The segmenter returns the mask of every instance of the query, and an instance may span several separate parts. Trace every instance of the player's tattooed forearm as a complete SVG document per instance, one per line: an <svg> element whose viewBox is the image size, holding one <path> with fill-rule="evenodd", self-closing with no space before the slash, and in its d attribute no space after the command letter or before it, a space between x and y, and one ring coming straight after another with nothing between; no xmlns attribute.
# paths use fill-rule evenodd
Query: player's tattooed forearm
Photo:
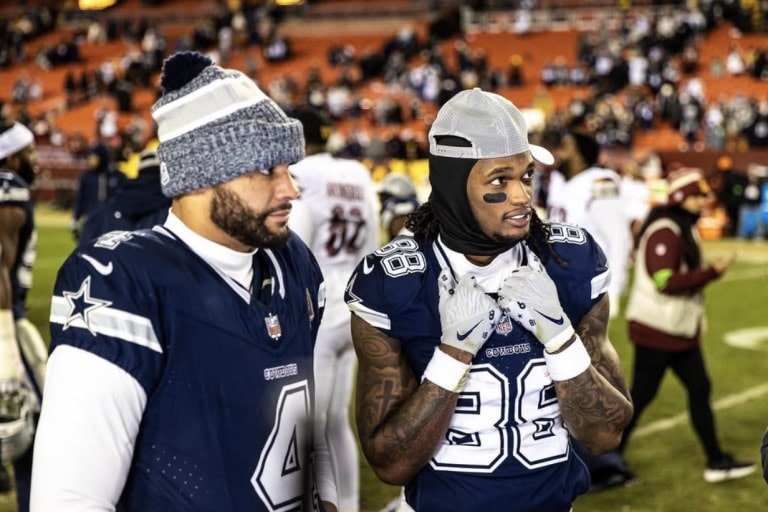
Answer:
<svg viewBox="0 0 768 512"><path fill-rule="evenodd" d="M609 310L609 302L605 298L596 304L577 327L578 333L585 347L591 356L592 364L595 368L611 385L622 393L626 398L630 396L618 357L612 347L605 347L609 343L606 336L608 326Z"/></svg>
<svg viewBox="0 0 768 512"><path fill-rule="evenodd" d="M609 311L608 301L604 299L596 304L582 320L577 327L578 334L590 354L594 354L600 351L600 346L606 337Z"/></svg>
<svg viewBox="0 0 768 512"><path fill-rule="evenodd" d="M453 406L445 408L446 401L451 402L453 398L449 392L435 385L427 385L425 391L420 393L417 400L408 404L408 407L398 411L388 420L386 429L383 433L383 444L386 446L385 450L390 451L395 460L408 460L419 461L417 470L427 462L436 449L434 432L436 424L438 429L443 430L445 425L449 422L454 410Z"/></svg>
<svg viewBox="0 0 768 512"><path fill-rule="evenodd" d="M557 391L563 416L570 428L576 431L608 429L619 433L631 419L632 407L625 397L613 392L607 391L604 383L599 375L587 371L569 381L557 384Z"/></svg>
<svg viewBox="0 0 768 512"><path fill-rule="evenodd" d="M382 389L380 394L374 394L374 403L381 403L379 417L384 417L390 406L393 400L398 402L402 399L402 395L397 394L393 394L394 384L393 380L386 380L382 382ZM379 390L374 390L375 392Z"/></svg>
<svg viewBox="0 0 768 512"><path fill-rule="evenodd" d="M372 327L359 319L352 319L352 333L358 356L357 423L363 449L370 463L380 467L405 466L411 468L405 472L413 474L427 464L442 437L455 409L456 395L431 383L420 385L399 347L399 341Z"/></svg>
<svg viewBox="0 0 768 512"><path fill-rule="evenodd" d="M385 420L414 390L417 383L411 374L404 374L392 366L383 368L366 363L361 363L361 370L358 376L359 381L358 390L358 407L362 408L360 421L364 422L370 431Z"/></svg>

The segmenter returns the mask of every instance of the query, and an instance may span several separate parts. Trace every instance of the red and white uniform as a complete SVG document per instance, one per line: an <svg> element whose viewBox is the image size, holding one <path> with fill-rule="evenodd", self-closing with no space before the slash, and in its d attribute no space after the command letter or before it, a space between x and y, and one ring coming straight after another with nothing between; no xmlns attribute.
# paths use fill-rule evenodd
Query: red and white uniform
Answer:
<svg viewBox="0 0 768 512"><path fill-rule="evenodd" d="M376 192L369 170L357 160L337 158L327 152L309 156L291 167L291 172L299 183L302 197L294 203L289 225L308 245L316 258L324 275L327 293L326 309L318 335L315 353L316 385L317 435L325 435L333 462L337 489L339 512L356 512L359 508L359 467L357 447L348 417L348 408L351 395L356 360L350 332L350 312L344 301L344 290L352 271L364 255L375 250L379 244L379 224L376 206Z"/></svg>

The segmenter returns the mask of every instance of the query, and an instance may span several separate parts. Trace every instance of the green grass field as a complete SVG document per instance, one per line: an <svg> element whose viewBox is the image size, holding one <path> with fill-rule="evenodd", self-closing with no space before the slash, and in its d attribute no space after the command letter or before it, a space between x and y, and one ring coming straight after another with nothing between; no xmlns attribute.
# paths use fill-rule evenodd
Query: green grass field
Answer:
<svg viewBox="0 0 768 512"><path fill-rule="evenodd" d="M728 274L707 289L708 330L705 338L704 349L713 385L713 396L719 433L724 447L742 458L758 460L760 441L768 420L768 245L722 240L704 243L705 257L712 257L738 251L740 255ZM606 512L752 512L768 510L768 487L758 472L744 479L709 485L703 481L704 457L687 417L685 397L680 383L669 373L657 398L644 415L626 453L628 462L639 478L637 483L629 487L580 497L573 511ZM74 247L68 228L68 214L40 208L37 219L39 243L34 285L29 300L29 314L47 341L50 294L58 267ZM373 512L379 510L399 492L398 488L382 485L362 461L361 506L363 511ZM629 381L632 353L626 335L626 325L622 315L611 324L611 338L621 357ZM12 495L2 495L0 499L0 512L16 511ZM733 337L737 343L725 343L726 337ZM753 340L739 345L738 340Z"/></svg>

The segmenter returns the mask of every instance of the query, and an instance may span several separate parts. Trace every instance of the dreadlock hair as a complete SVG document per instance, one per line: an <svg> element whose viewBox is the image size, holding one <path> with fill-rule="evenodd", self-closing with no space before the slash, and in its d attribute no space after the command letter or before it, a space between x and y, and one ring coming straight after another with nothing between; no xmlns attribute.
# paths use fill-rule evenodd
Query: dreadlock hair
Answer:
<svg viewBox="0 0 768 512"><path fill-rule="evenodd" d="M560 257L554 249L550 241L550 224L544 222L538 215L534 208L531 213L531 227L527 238L535 254L545 263L550 255L561 267L567 267L567 262Z"/></svg>
<svg viewBox="0 0 768 512"><path fill-rule="evenodd" d="M439 224L433 212L428 200L417 207L417 209L408 215L405 225L406 229L410 230L415 234L424 236L426 238L435 238L439 233Z"/></svg>
<svg viewBox="0 0 768 512"><path fill-rule="evenodd" d="M568 263L557 254L549 241L550 233L550 225L542 221L535 210L531 211L531 228L529 233L527 239L534 253L544 262L551 256L561 267L566 267ZM428 200L419 206L415 211L408 215L405 227L416 235L420 235L426 238L436 238L440 231L440 227Z"/></svg>

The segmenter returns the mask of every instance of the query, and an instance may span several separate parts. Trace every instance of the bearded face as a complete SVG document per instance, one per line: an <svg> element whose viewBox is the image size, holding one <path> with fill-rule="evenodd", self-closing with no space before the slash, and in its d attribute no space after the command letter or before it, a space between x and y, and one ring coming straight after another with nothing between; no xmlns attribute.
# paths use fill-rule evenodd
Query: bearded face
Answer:
<svg viewBox="0 0 768 512"><path fill-rule="evenodd" d="M250 208L233 192L226 189L221 185L213 186L213 195L211 204L210 215L212 222L237 241L249 247L272 248L283 245L289 238L289 230L286 224L277 226L273 228L267 225L267 217L274 212L291 208L290 204L282 204L264 211L256 211Z"/></svg>

